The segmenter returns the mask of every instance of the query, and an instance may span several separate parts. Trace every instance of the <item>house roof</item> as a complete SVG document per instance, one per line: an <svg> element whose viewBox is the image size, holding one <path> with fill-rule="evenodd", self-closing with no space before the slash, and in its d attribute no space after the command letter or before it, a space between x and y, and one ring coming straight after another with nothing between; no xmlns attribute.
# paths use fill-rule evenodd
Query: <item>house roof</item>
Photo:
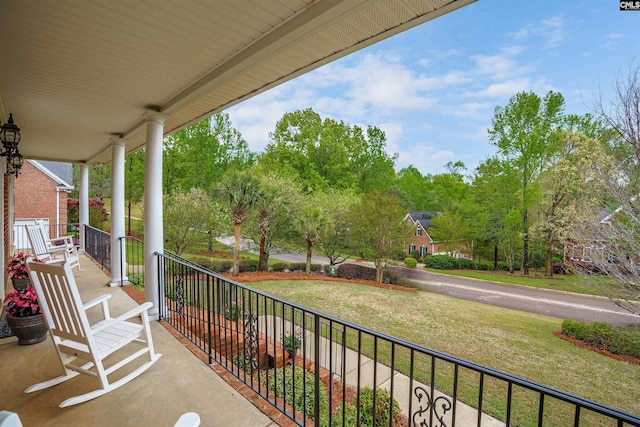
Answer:
<svg viewBox="0 0 640 427"><path fill-rule="evenodd" d="M419 224L426 231L433 226L432 222L432 218L438 216L438 212L432 211L413 211L408 213L405 217L405 219L408 217L412 219L413 222Z"/></svg>
<svg viewBox="0 0 640 427"><path fill-rule="evenodd" d="M145 114L150 110L165 114L164 133L169 134L284 82L346 55L471 3L476 0L245 0L212 2L173 0L158 2L99 0L88 1L4 0L0 2L0 120L5 124L10 112L23 135L19 150L25 158L74 162L103 163L111 161L112 137L125 138L127 152L145 144ZM423 48L438 49L437 44L424 39Z"/></svg>
<svg viewBox="0 0 640 427"><path fill-rule="evenodd" d="M43 161L27 160L32 164L48 176L57 183L59 189L64 190L70 190L75 187L71 184L73 181L72 164L70 163L59 162Z"/></svg>

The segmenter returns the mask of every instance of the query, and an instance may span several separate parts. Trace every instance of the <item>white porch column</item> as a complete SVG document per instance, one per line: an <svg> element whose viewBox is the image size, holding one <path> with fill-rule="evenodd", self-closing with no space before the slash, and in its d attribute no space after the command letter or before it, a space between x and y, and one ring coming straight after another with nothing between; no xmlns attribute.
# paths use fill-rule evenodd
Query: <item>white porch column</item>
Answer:
<svg viewBox="0 0 640 427"><path fill-rule="evenodd" d="M89 224L88 200L89 188L89 165L83 162L80 166L79 197L79 213L80 235L80 253L86 253L86 241L85 243L86 233L85 227Z"/></svg>
<svg viewBox="0 0 640 427"><path fill-rule="evenodd" d="M111 273L110 286L119 286L122 284L129 284L124 265L124 243L120 238L125 236L125 213L124 209L125 197L125 180L124 176L125 172L125 141L120 138L112 138L111 186L111 228L110 232L111 240Z"/></svg>
<svg viewBox="0 0 640 427"><path fill-rule="evenodd" d="M163 209L162 186L162 150L163 124L166 116L156 112L149 112L145 116L146 126L145 171L144 208L144 249L145 271L145 301L155 304L149 312L150 319L156 320L159 318L158 269L157 257L153 256L155 252L163 253Z"/></svg>

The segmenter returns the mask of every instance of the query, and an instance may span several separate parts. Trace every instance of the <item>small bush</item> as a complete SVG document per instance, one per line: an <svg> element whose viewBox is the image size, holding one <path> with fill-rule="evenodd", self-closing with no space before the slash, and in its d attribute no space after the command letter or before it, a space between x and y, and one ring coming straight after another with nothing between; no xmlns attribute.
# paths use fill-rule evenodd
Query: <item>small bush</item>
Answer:
<svg viewBox="0 0 640 427"><path fill-rule="evenodd" d="M455 258L456 268L461 269L476 269L475 263L472 261L462 258Z"/></svg>
<svg viewBox="0 0 640 427"><path fill-rule="evenodd" d="M476 262L475 265L477 270L481 270L486 271L493 270L493 263L485 261L479 261L481 262Z"/></svg>
<svg viewBox="0 0 640 427"><path fill-rule="evenodd" d="M505 271L509 271L509 267L507 262L503 261L499 261L498 264L498 270ZM521 268L521 264L519 261L515 261L514 264L514 271L520 270Z"/></svg>
<svg viewBox="0 0 640 427"><path fill-rule="evenodd" d="M425 267L429 268L440 269L444 270L445 269L453 269L457 267L456 259L447 255L433 255L424 259Z"/></svg>
<svg viewBox="0 0 640 427"><path fill-rule="evenodd" d="M376 388L375 393L375 413L374 410L374 389L369 386L360 389L360 400L359 404L360 414L360 418L359 423L357 417L357 398L354 396L354 402L345 404L345 413L344 426L385 427L396 424L396 418L400 412L399 403L394 399L392 399L388 391L381 388ZM333 424L335 426L342 426L342 409L340 406L337 411ZM391 418L394 422L390 424L390 413Z"/></svg>
<svg viewBox="0 0 640 427"><path fill-rule="evenodd" d="M292 271L306 271L306 262L297 262L293 263L289 263L289 269ZM313 272L322 271L322 265L320 264L313 264L313 262L310 266L310 270Z"/></svg>
<svg viewBox="0 0 640 427"><path fill-rule="evenodd" d="M553 263L553 274L568 274L569 272L569 267L564 263L560 262L557 262Z"/></svg>
<svg viewBox="0 0 640 427"><path fill-rule="evenodd" d="M640 328L614 326L610 324L602 322L581 322L570 319L566 319L562 324L562 332L563 334L583 341L588 344L600 349L609 351L615 354L631 356L640 358Z"/></svg>
<svg viewBox="0 0 640 427"><path fill-rule="evenodd" d="M411 257L417 260L421 259L420 252L421 251L415 250L411 252Z"/></svg>
<svg viewBox="0 0 640 427"><path fill-rule="evenodd" d="M291 270L291 266L289 263L285 262L277 262L279 263L275 263L270 266L270 270L276 272L282 272L286 270Z"/></svg>
<svg viewBox="0 0 640 427"><path fill-rule="evenodd" d="M229 260L219 260L203 257L189 257L189 260L209 270L213 271L217 273L227 273L233 267L233 262Z"/></svg>
<svg viewBox="0 0 640 427"><path fill-rule="evenodd" d="M359 254L362 259L367 260L373 260L375 257L375 253L372 249L366 248L362 249L361 249Z"/></svg>
<svg viewBox="0 0 640 427"><path fill-rule="evenodd" d="M286 402L288 406L292 406L296 412L304 413L306 417L312 420L314 419L315 395L315 386L314 375L297 366L295 367L290 365L286 367L268 371L262 378L263 385L271 392ZM319 398L320 402L320 414L322 420L328 418L328 406L326 392L323 385L321 385Z"/></svg>
<svg viewBox="0 0 640 427"><path fill-rule="evenodd" d="M337 276L338 277L349 279L371 280L375 281L376 277L376 272L375 268L369 267L364 265L351 263L343 263L338 267Z"/></svg>
<svg viewBox="0 0 640 427"><path fill-rule="evenodd" d="M404 258L404 262L407 267L411 268L415 268L417 264L417 260L416 259L411 257L406 257L408 258Z"/></svg>

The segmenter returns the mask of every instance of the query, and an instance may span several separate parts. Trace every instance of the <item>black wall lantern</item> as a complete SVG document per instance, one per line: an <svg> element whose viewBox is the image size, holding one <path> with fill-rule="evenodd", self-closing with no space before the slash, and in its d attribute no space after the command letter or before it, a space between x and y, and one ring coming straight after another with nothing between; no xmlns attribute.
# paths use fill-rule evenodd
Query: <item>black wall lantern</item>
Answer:
<svg viewBox="0 0 640 427"><path fill-rule="evenodd" d="M18 145L21 139L20 130L13 122L12 114L10 114L8 122L4 124L0 127L0 141L2 144L2 151L0 151L0 156L7 157L7 169L4 175L9 175L13 174L17 177L23 164L23 157L18 150Z"/></svg>

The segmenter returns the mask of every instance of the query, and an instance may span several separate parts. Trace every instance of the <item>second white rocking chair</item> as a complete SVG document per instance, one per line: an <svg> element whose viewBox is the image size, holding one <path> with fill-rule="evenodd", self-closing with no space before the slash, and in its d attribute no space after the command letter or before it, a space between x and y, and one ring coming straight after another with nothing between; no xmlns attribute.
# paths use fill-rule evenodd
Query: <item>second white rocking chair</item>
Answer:
<svg viewBox="0 0 640 427"><path fill-rule="evenodd" d="M81 374L91 375L99 380L100 388L94 391L67 399L58 406L63 407L78 404L105 394L127 383L145 371L159 359L161 355L155 353L149 326L148 311L153 305L149 301L116 318L111 318L107 301L112 296L107 294L83 304L68 263L60 264L47 264L28 262L27 266L51 335L56 351L65 374L47 381L29 387L25 393L41 390L61 383ZM107 376L141 356L146 356L148 360L132 372L114 382L110 382ZM104 365L103 360L128 344L136 345L141 348L108 367ZM103 320L90 326L87 316L86 310L102 303ZM139 322L130 320L140 318Z"/></svg>

